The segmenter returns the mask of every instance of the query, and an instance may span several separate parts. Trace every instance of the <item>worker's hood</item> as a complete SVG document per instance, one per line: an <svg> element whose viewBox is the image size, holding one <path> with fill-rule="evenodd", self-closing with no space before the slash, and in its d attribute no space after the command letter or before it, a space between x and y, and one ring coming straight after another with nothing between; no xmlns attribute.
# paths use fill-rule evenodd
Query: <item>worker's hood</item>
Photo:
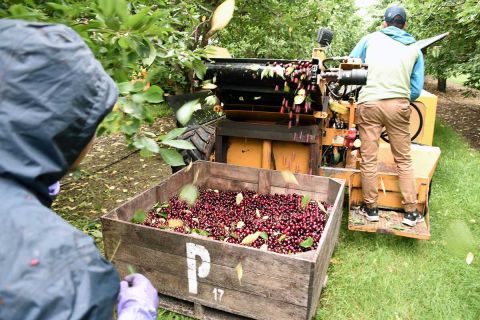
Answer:
<svg viewBox="0 0 480 320"><path fill-rule="evenodd" d="M43 203L48 203L48 187L63 176L93 136L99 123L111 109L117 98L117 91L114 82L107 74L80 37L71 29L61 25L41 24L15 20L0 19L0 178L12 179L23 185L36 194Z"/></svg>
<svg viewBox="0 0 480 320"><path fill-rule="evenodd" d="M381 32L393 39L405 45L409 45L416 42L415 38L410 34L404 30L398 28L394 26L390 26L380 30L380 33Z"/></svg>

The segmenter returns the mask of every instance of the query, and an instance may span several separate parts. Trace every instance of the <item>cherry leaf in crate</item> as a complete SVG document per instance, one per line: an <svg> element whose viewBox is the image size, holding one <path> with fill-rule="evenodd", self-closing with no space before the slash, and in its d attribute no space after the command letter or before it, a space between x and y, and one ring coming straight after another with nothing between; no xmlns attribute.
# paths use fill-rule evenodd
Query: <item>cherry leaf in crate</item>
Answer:
<svg viewBox="0 0 480 320"><path fill-rule="evenodd" d="M300 244L301 247L305 248L309 248L313 245L314 241L315 240L311 237L306 238L304 241L303 240Z"/></svg>
<svg viewBox="0 0 480 320"><path fill-rule="evenodd" d="M287 236L284 234L283 234L279 237L278 242L280 243L285 240Z"/></svg>
<svg viewBox="0 0 480 320"><path fill-rule="evenodd" d="M139 224L145 223L144 222L147 216L145 212L146 211L140 210L136 210L133 216L131 221L134 223Z"/></svg>
<svg viewBox="0 0 480 320"><path fill-rule="evenodd" d="M243 198L243 194L241 192L237 194L236 199L236 204L239 205L240 205L241 201L242 203Z"/></svg>
<svg viewBox="0 0 480 320"><path fill-rule="evenodd" d="M236 226L237 229L240 229L244 227L245 225L246 224L242 221L238 221L237 225Z"/></svg>
<svg viewBox="0 0 480 320"><path fill-rule="evenodd" d="M268 240L268 234L265 232L261 232L260 235L261 238L265 240Z"/></svg>
<svg viewBox="0 0 480 320"><path fill-rule="evenodd" d="M192 184L188 184L183 187L182 188L179 195L179 198L184 201L191 206L195 203L198 197L199 193L198 188Z"/></svg>
<svg viewBox="0 0 480 320"><path fill-rule="evenodd" d="M310 195L303 195L301 203L302 207L302 208L306 208L310 201L310 197L311 199Z"/></svg>
<svg viewBox="0 0 480 320"><path fill-rule="evenodd" d="M321 201L317 201L317 203L319 207L323 212L327 213L327 211L325 207L324 206Z"/></svg>
<svg viewBox="0 0 480 320"><path fill-rule="evenodd" d="M200 229L192 229L192 231L190 232L203 236L207 237L211 234L208 231Z"/></svg>
<svg viewBox="0 0 480 320"><path fill-rule="evenodd" d="M239 262L235 268L240 285L241 285L241 281L243 277L243 267L241 262Z"/></svg>
<svg viewBox="0 0 480 320"><path fill-rule="evenodd" d="M169 220L168 221L168 227L171 228L180 228L184 226L184 224L182 220L178 219L171 219Z"/></svg>
<svg viewBox="0 0 480 320"><path fill-rule="evenodd" d="M266 243L262 245L259 249L263 251L268 251L268 243L267 245Z"/></svg>
<svg viewBox="0 0 480 320"><path fill-rule="evenodd" d="M260 218L261 216L260 212L258 208L256 208L255 213L257 218Z"/></svg>
<svg viewBox="0 0 480 320"><path fill-rule="evenodd" d="M248 235L243 239L241 243L243 244L247 244L247 245L251 244L256 241L259 237L261 233L261 232L258 232L258 231L253 234Z"/></svg>
<svg viewBox="0 0 480 320"><path fill-rule="evenodd" d="M466 259L466 261L467 265L473 264L472 263L474 259L474 254L472 252L468 252Z"/></svg>
<svg viewBox="0 0 480 320"><path fill-rule="evenodd" d="M287 184L292 184L299 185L299 184L295 176L292 172L284 170L285 171L281 171L282 176L284 180Z"/></svg>

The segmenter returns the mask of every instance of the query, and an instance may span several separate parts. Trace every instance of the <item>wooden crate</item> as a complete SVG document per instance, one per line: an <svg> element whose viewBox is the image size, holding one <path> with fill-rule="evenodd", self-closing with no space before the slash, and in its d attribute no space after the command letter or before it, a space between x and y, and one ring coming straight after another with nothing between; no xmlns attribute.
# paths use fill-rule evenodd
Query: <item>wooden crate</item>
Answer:
<svg viewBox="0 0 480 320"><path fill-rule="evenodd" d="M122 276L126 275L128 265L132 265L136 271L144 274L151 280L161 295L161 305L167 309L200 319L246 318L251 319L310 319L315 315L330 259L338 238L344 195L344 180L297 174L298 186L287 185L280 172L204 161L194 163L189 171L181 170L156 186L146 191L101 218L106 256L113 261ZM179 192L182 186L193 181L196 175L199 187L227 190L249 189L260 193L288 193L309 194L312 199L326 201L334 206L328 209L329 216L317 250L293 255L285 255L244 246L222 242L191 234L187 235L135 224L129 222L137 209L149 210L156 202L163 202ZM239 280L236 268L241 263L244 276Z"/></svg>

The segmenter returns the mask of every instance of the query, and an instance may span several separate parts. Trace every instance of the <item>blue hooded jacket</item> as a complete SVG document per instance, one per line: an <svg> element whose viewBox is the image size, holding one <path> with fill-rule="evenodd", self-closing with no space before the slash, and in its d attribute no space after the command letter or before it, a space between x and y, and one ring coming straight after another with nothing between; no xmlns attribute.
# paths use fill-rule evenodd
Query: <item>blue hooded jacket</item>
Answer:
<svg viewBox="0 0 480 320"><path fill-rule="evenodd" d="M50 209L51 202L47 187L62 177L94 135L97 126L111 109L117 98L116 87L80 37L72 30L64 26L3 19L0 23L0 209L0 319L16 320L45 319L111 319L113 308L119 288L119 277L113 266L102 257L91 238L67 223Z"/></svg>
<svg viewBox="0 0 480 320"><path fill-rule="evenodd" d="M410 100L415 101L420 96L424 82L424 61L422 52L418 48L418 56L415 62L410 78ZM384 28L379 31L394 40L406 45L413 45L416 41L413 36L405 31L394 26L391 26ZM351 57L361 58L363 63L365 62L367 49L369 45L369 41L371 37L371 34L362 38L357 44L350 54Z"/></svg>

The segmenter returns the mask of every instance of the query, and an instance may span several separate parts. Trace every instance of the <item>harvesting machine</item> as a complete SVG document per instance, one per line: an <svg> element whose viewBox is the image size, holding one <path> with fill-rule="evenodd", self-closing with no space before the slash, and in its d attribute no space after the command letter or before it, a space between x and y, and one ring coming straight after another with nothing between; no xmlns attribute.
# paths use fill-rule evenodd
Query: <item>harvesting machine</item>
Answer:
<svg viewBox="0 0 480 320"><path fill-rule="evenodd" d="M378 157L380 222L369 222L357 212L362 200L359 147L361 143L355 124L356 101L359 90L366 82L368 67L357 60L346 57L327 57L326 51L332 39L332 33L325 29L320 29L317 40L321 47L313 49L312 60L252 59L234 59L230 57L213 57L206 62L207 72L203 83L208 83L216 98L215 113L205 110L191 120L189 128L182 138L192 141L198 148L185 155L194 160L206 159L238 165L341 178L347 181L349 196L348 204L349 214L348 228L352 230L385 233L420 239L430 239L430 229L428 203L433 175L440 156L440 148L432 146L436 111L437 97L425 91L412 104L411 125L412 153L419 211L425 215L425 221L412 228L402 225L402 200L395 165L386 132L382 133ZM213 93L207 90L188 95L168 98L170 104L176 111L184 102L197 98L202 100ZM416 45L423 49L447 36L443 35L419 41Z"/></svg>

